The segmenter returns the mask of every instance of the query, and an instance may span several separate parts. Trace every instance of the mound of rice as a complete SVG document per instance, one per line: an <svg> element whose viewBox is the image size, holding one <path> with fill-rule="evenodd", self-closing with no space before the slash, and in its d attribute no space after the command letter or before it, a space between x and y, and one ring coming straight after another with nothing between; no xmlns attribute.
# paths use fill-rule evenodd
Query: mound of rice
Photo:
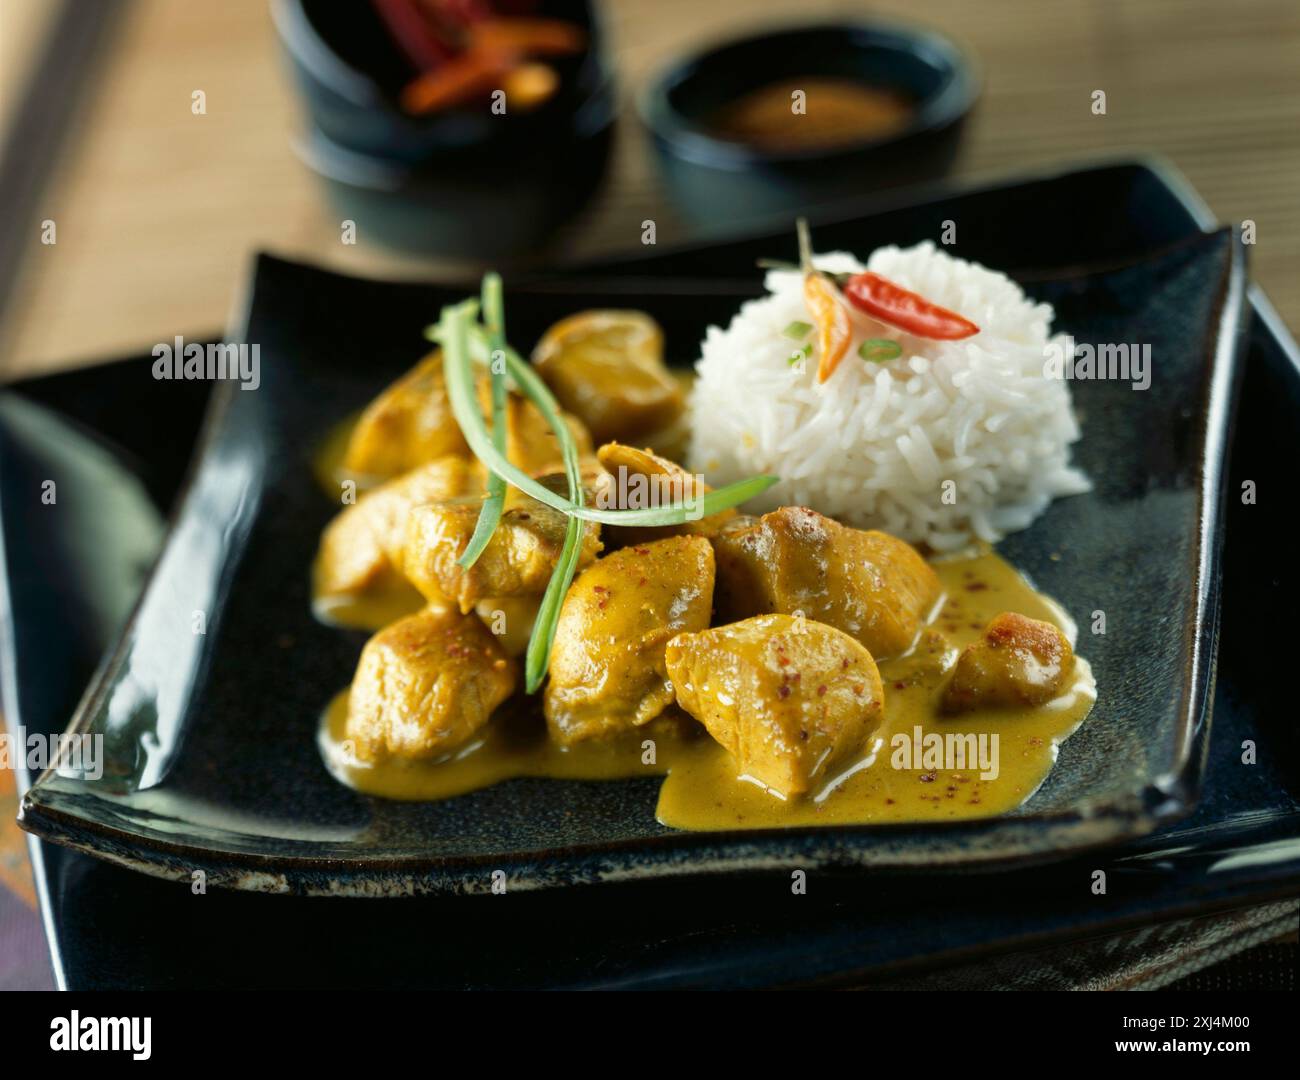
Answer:
<svg viewBox="0 0 1300 1080"><path fill-rule="evenodd" d="M1088 479L1070 464L1069 446L1080 437L1066 382L1043 375L1053 311L1049 305L1032 303L1007 276L951 256L927 242L910 249L888 247L874 251L866 267L977 323L982 331L963 341L943 342L914 337L854 314L854 341L835 373L823 384L816 383L817 350L801 368L790 363L796 343L783 333L794 321L812 322L803 301L801 275L792 271L769 271L765 282L770 296L745 303L726 329L711 326L703 343L692 400L691 467L716 487L760 472L778 475L782 481L745 508L761 512L784 505L804 505L858 527L877 528L942 552L960 549L977 539L993 542L1030 524L1056 497L1088 491ZM900 342L902 355L885 363L865 362L856 352L862 339L885 337ZM835 253L815 258L816 266L835 273L865 269L850 253Z"/></svg>

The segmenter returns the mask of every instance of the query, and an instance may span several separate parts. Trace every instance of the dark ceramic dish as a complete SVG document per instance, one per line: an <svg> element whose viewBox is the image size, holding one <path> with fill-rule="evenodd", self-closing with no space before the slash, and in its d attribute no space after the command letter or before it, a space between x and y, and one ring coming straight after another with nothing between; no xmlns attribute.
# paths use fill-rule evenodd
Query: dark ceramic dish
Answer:
<svg viewBox="0 0 1300 1080"><path fill-rule="evenodd" d="M507 905L492 897L357 901L215 892L203 898L203 933L195 933L192 887L139 874L31 836L29 847L58 982L66 988L291 987L750 986L835 983L889 987L896 976L967 962L989 972L998 953L1099 938L1138 925L1147 940L1162 921L1228 909L1293 894L1300 880L1300 759L1277 673L1289 662L1289 638L1256 633L1261 610L1289 610L1300 602L1300 568L1276 558L1275 537L1289 525L1287 500L1266 498L1250 506L1228 499L1220 656L1203 794L1193 815L1110 849L1004 874L909 878L858 874L818 878L791 925L788 876L721 875L517 894ZM0 673L7 719L31 732L58 732L129 611L182 480L207 398L208 385L155 383L147 357L30 380L0 396ZM1079 207L1078 225L1063 219L1061 239L1084 259L1127 260L1185 239L1213 220L1180 178L1162 166L1123 164L959 193L892 209L889 226L901 237L921 236L954 212L1002 221L1016 206L1032 216L1066 204ZM1263 491L1287 489L1289 464L1300 451L1300 350L1256 289L1229 487L1250 477ZM602 267L602 278L692 273L721 278L745 276L766 240L715 245L706 253ZM1027 269L1036 263L1021 237L985 230L971 254ZM846 243L867 247L882 234L876 207L857 206L838 227ZM30 493L51 477L85 509L81 515L34 513ZM1099 867L1121 885L1101 899L1084 886ZM1243 766L1240 748L1247 739L1259 748L1258 765ZM458 927L454 935L428 935L434 923Z"/></svg>
<svg viewBox="0 0 1300 1080"><path fill-rule="evenodd" d="M977 80L970 60L947 38L933 30L872 20L781 29L711 48L670 67L641 97L641 113L653 136L668 185L685 215L700 223L732 222L805 208L883 188L942 176L953 160L964 121L977 97ZM831 149L774 152L720 137L711 129L710 120L718 108L761 86L806 76L850 77L899 93L916 104L907 128L886 138L867 138Z"/></svg>
<svg viewBox="0 0 1300 1080"><path fill-rule="evenodd" d="M1155 359L1153 385L1142 393L1118 383L1075 383L1084 432L1077 458L1097 485L1090 495L1060 501L1028 531L1009 538L1001 550L1086 625L1095 609L1110 612L1111 633L1083 642L1099 679L1100 701L1040 792L1017 815L963 823L712 833L677 833L654 822L657 780L599 783L518 780L440 804L401 804L362 798L331 780L316 754L313 731L323 705L348 680L362 640L314 623L309 610L308 567L331 506L310 477L309 450L332 425L421 355L420 329L457 290L358 281L265 257L258 260L247 322L236 336L261 347L262 383L257 391L217 388L192 479L150 584L120 643L82 702L72 727L106 736L107 773L96 783L45 774L23 800L22 821L32 831L153 874L186 879L198 868L215 884L270 891L362 895L484 890L498 868L519 888L793 866L931 872L1042 860L1144 834L1191 809L1199 785L1215 644L1220 490L1242 308L1242 266L1228 232L1200 235L1128 265L1083 269L994 247L1006 231L987 232L978 193L816 231L819 246L859 248L921 239L933 213L958 214L970 238L959 253L1014 270L1080 342L1150 342ZM662 321L673 361L688 362L706 324L724 320L760 283L733 261L748 245L727 247L729 270L699 281L659 273L659 260L596 272L585 282L552 278L508 290L512 335L524 347L557 317L582 307L637 303ZM1024 195L1020 235L1037 236L1037 203ZM792 242L785 231L751 244L783 257ZM699 269L710 261L703 249L676 257ZM194 611L207 612L207 634L192 633Z"/></svg>
<svg viewBox="0 0 1300 1080"><path fill-rule="evenodd" d="M561 148L531 147L502 152L454 152L446 168L415 168L347 151L316 130L297 140L296 149L302 160L319 176L341 219L355 221L358 231L400 251L445 257L513 259L538 250L591 199L603 176L613 135L610 102L593 104L581 126Z"/></svg>
<svg viewBox="0 0 1300 1080"><path fill-rule="evenodd" d="M561 81L558 94L535 112L495 115L485 107L462 107L418 119L403 112L396 101L402 86L415 72L390 39L370 4L321 0L275 0L272 13L295 81L307 108L306 134L295 143L300 157L320 176L341 212L370 235L401 249L450 255L502 256L535 247L582 206L600 181L608 156L616 110L615 82L606 55L603 28L586 0L547 0L540 12L581 25L589 34L588 50L580 57L555 61Z"/></svg>

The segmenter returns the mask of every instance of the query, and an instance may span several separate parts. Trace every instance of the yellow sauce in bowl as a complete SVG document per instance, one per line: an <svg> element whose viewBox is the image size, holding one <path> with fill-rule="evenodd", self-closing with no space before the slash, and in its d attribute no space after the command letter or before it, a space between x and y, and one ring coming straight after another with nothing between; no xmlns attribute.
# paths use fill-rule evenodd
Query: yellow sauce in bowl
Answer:
<svg viewBox="0 0 1300 1080"><path fill-rule="evenodd" d="M751 90L717 110L707 124L715 136L770 152L815 151L891 137L907 128L916 112L913 102L898 91L843 77L812 76L779 81Z"/></svg>

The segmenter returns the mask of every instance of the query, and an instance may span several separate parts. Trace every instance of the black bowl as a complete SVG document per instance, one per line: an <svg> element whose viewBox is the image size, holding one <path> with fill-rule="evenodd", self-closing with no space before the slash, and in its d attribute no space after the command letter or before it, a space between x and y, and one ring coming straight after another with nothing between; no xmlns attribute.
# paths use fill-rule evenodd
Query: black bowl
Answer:
<svg viewBox="0 0 1300 1080"><path fill-rule="evenodd" d="M401 89L417 73L390 38L370 4L363 2L338 3L331 0L274 0L273 17L309 113L311 124L337 145L360 154L416 165L443 158L448 151L481 148L488 144L551 143L569 138L579 114L590 110L590 102L612 100L612 77L605 55L603 30L589 3L578 0L545 0L540 12L581 26L588 33L589 49L579 57L551 61L561 76L561 89L545 106L529 113L496 115L479 106L442 111L427 117L410 117L397 104Z"/></svg>
<svg viewBox="0 0 1300 1080"><path fill-rule="evenodd" d="M370 4L304 0L274 0L274 20L308 111L307 135L297 143L301 158L321 176L338 206L367 235L403 249L448 255L498 257L537 246L587 199L604 172L616 109L615 85L604 51L604 33L589 3L578 0L546 0L541 12L585 27L590 45L584 55L555 62L561 81L558 93L542 107L526 113L495 115L482 104L444 111L428 117L412 117L399 108L398 95L415 71L391 41Z"/></svg>
<svg viewBox="0 0 1300 1080"><path fill-rule="evenodd" d="M320 130L312 131L294 145L300 157L318 174L341 218L355 221L358 233L405 252L510 261L512 257L539 247L589 200L603 176L612 139L611 124L603 122L556 153L535 145L521 145L504 154L495 147L466 148L451 154L446 168L413 167L353 152L333 142Z"/></svg>
<svg viewBox="0 0 1300 1080"><path fill-rule="evenodd" d="M680 62L655 81L640 100L642 116L651 131L672 195L688 218L706 224L788 213L877 189L931 179L947 171L955 155L962 126L975 101L979 85L971 63L951 40L931 30L874 21L845 24L824 24L779 30L718 46ZM725 138L710 130L709 119L719 107L762 85L803 76L853 77L904 94L915 106L909 124L896 134L839 144L828 149L770 150Z"/></svg>

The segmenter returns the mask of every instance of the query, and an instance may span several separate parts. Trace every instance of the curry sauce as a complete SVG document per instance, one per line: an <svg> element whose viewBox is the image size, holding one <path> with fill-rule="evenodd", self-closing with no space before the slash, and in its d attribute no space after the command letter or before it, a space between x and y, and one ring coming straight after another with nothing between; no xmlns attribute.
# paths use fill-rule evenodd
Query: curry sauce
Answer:
<svg viewBox="0 0 1300 1080"><path fill-rule="evenodd" d="M405 578L389 568L363 592L349 594L324 594L319 585L320 571L315 571L313 613L322 623L347 629L374 631L420 610L425 604L424 598Z"/></svg>
<svg viewBox="0 0 1300 1080"><path fill-rule="evenodd" d="M809 76L776 82L753 89L718 109L710 119L710 130L724 139L745 143L771 153L826 150L854 143L890 137L906 129L915 116L916 106L910 98L892 88L876 86L849 77Z"/></svg>
<svg viewBox="0 0 1300 1080"><path fill-rule="evenodd" d="M1076 631L1068 616L994 552L933 562L944 595L908 652L878 664L884 688L884 717L862 753L804 797L785 799L748 777L738 776L734 758L696 723L676 710L622 737L562 747L549 739L537 700L517 697L501 708L471 742L436 762L389 758L374 764L358 759L346 736L348 692L338 694L323 716L318 740L325 762L338 779L362 793L403 800L435 800L453 797L515 777L604 780L665 774L656 815L664 825L689 831L802 825L945 820L993 816L1015 809L1035 792L1054 764L1059 743L1078 727L1095 702L1095 685L1087 661L1077 657L1071 682L1062 694L1041 706L984 708L946 716L940 705L958 651L978 638L987 623L1002 612L1015 612L1056 625L1072 640ZM327 614L353 626L389 615L386 597Z"/></svg>

